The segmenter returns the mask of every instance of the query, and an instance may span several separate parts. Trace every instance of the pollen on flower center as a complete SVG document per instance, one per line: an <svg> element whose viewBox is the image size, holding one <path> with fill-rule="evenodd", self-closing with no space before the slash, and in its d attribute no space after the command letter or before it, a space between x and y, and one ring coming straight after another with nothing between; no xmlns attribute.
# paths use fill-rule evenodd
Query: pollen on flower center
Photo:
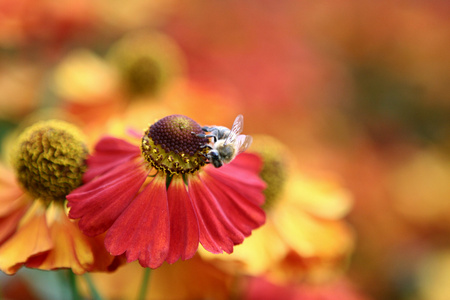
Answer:
<svg viewBox="0 0 450 300"><path fill-rule="evenodd" d="M81 132L74 126L65 122L56 120L48 120L39 122L29 127L19 136L17 145L12 158L12 163L15 169L18 180L25 189L35 197L47 202L54 201L64 201L66 196L74 189L82 184L82 176L86 168L85 161L88 153L86 145L83 142Z"/></svg>
<svg viewBox="0 0 450 300"><path fill-rule="evenodd" d="M207 150L202 146L209 142L207 139L196 135L203 132L199 124L187 117L182 115L171 115L161 119L152 125L146 130L142 139L141 150L145 160L153 167L170 175L179 174L193 173L198 170L206 164L206 160L205 155Z"/></svg>
<svg viewBox="0 0 450 300"><path fill-rule="evenodd" d="M267 186L264 192L266 199L264 206L265 211L266 210L270 209L276 202L283 190L287 177L287 168L285 155L287 154L285 146L275 139L269 136L260 135L262 136L254 136L252 147L253 150L260 155L263 161L263 166L259 176L266 182Z"/></svg>

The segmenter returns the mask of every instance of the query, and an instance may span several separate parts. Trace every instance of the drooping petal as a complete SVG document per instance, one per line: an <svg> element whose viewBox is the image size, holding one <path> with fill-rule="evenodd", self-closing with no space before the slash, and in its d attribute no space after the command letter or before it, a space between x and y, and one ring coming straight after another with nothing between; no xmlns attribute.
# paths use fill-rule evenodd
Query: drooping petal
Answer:
<svg viewBox="0 0 450 300"><path fill-rule="evenodd" d="M127 261L130 262L139 259L140 264L144 267L157 268L165 261L169 252L170 236L169 211L165 181L165 177L157 175L132 202L113 224L107 233L105 240L105 244L108 251L113 255L120 255L126 252Z"/></svg>
<svg viewBox="0 0 450 300"><path fill-rule="evenodd" d="M147 173L134 162L127 162L108 173L94 180L75 190L67 196L70 218L76 219L80 218L79 225L81 230L86 234L90 236L94 236L106 231L130 203L133 198L141 187L146 178Z"/></svg>
<svg viewBox="0 0 450 300"><path fill-rule="evenodd" d="M32 203L31 197L23 192L16 181L12 172L8 169L0 165L0 221L0 245L10 236L13 234L19 224L20 220Z"/></svg>
<svg viewBox="0 0 450 300"><path fill-rule="evenodd" d="M223 211L233 225L245 236L249 236L252 230L264 224L265 220L265 213L258 202L253 198L250 197L251 193L247 190L253 190L255 194L262 194L262 186L256 187L252 186L248 186L246 191L241 187L234 185L234 182L224 178L221 173L216 173L211 176L211 172L200 175L204 184L211 192L217 200Z"/></svg>
<svg viewBox="0 0 450 300"><path fill-rule="evenodd" d="M223 184L234 190L239 191L239 194L250 201L260 205L264 203L265 199L262 191L266 186L262 179L258 175L262 162L260 158L253 154L242 153L234 160L230 163L220 168L206 167L205 172L212 177L216 178L218 180ZM248 169L245 163L249 163L249 167Z"/></svg>
<svg viewBox="0 0 450 300"><path fill-rule="evenodd" d="M27 194L23 194L16 198L8 199L7 197L3 198L0 202L0 229L0 245L2 245L5 240L14 233L18 226L21 219L29 208L31 206L32 200ZM13 197L17 197L14 194Z"/></svg>
<svg viewBox="0 0 450 300"><path fill-rule="evenodd" d="M210 176L207 174L202 174L201 177L205 188L208 189L215 199L217 204L230 223L242 234L243 238L233 239L234 245L242 243L244 237L249 236L253 229L260 227L265 221L265 214L263 210L255 200L249 196L248 192L251 188L247 186L247 192L244 192L243 187L235 186L232 184L226 185L227 180L219 176L217 178ZM258 195L262 193L262 189L255 189L254 193Z"/></svg>
<svg viewBox="0 0 450 300"><path fill-rule="evenodd" d="M231 254L234 245L242 242L245 236L242 233L230 220L222 208L218 200L205 185L201 178L197 176L195 177L191 177L189 181L189 193L192 199L199 224L200 232L200 242L205 249L213 253L221 253L224 251Z"/></svg>
<svg viewBox="0 0 450 300"><path fill-rule="evenodd" d="M242 170L246 170L252 173L257 174L261 171L262 167L262 162L261 158L257 155L253 153L249 153L245 152L240 154L229 164L224 166L233 166L238 168Z"/></svg>
<svg viewBox="0 0 450 300"><path fill-rule="evenodd" d="M121 139L107 136L101 139L96 145L94 154L88 158L88 162L89 168L83 176L83 181L88 182L100 175L125 162L127 162L140 155L140 148Z"/></svg>
<svg viewBox="0 0 450 300"><path fill-rule="evenodd" d="M186 190L185 184L180 176L177 176L173 178L168 190L168 198L170 217L170 244L169 253L167 259L168 263L173 263L180 258L183 260L189 259L193 257L197 250L199 242L199 228L197 219L189 195Z"/></svg>
<svg viewBox="0 0 450 300"><path fill-rule="evenodd" d="M96 240L85 235L78 229L77 225L68 218L62 205L53 203L47 210L47 220L50 230L50 235L54 245L51 250L35 256L31 258L27 261L26 266L32 268L37 268L45 270L52 270L62 268L70 268L75 274L82 274L87 271L96 270L106 270L113 260L113 256L109 255L104 247L101 249Z"/></svg>
<svg viewBox="0 0 450 300"><path fill-rule="evenodd" d="M27 214L23 217L22 222L17 230L0 248L0 269L7 274L14 274L27 260L31 256L50 250L53 246L49 230L47 225L44 205L39 201L35 201L32 207L28 210Z"/></svg>
<svg viewBox="0 0 450 300"><path fill-rule="evenodd" d="M24 203L23 194L24 194L15 180L13 180L14 176L12 172L0 166L0 172L2 172L0 175L0 192L2 196L0 199L0 217L3 217L7 215L11 212L15 210Z"/></svg>
<svg viewBox="0 0 450 300"><path fill-rule="evenodd" d="M8 215L2 218L0 218L0 229L1 227L0 236L0 245L2 245L4 241L14 233L16 229L19 224L20 220L26 212L27 208L28 207L24 207L20 209L12 212Z"/></svg>

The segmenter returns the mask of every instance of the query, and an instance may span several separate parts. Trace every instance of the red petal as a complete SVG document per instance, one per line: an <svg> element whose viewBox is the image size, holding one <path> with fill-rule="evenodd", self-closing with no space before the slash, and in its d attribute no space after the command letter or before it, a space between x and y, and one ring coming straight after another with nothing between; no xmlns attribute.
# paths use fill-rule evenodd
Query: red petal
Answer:
<svg viewBox="0 0 450 300"><path fill-rule="evenodd" d="M199 228L197 218L183 180L179 178L174 177L168 189L168 197L170 217L170 247L167 261L172 264L180 258L184 260L192 258L198 249L199 239Z"/></svg>
<svg viewBox="0 0 450 300"><path fill-rule="evenodd" d="M211 192L217 200L225 214L234 225L237 228L246 236L250 235L252 230L264 224L265 220L265 211L260 207L258 202L254 198L248 197L250 191L259 196L262 192L261 186L257 187L251 186L247 186L246 188L236 181L229 181L228 178L224 178L221 173L215 173L214 176L207 176L210 174L202 174L201 177L205 185Z"/></svg>
<svg viewBox="0 0 450 300"><path fill-rule="evenodd" d="M244 159L236 159L231 163L220 168L205 168L205 172L209 175L215 178L225 185L234 190L238 191L244 197L250 201L260 205L264 204L265 198L262 192L266 186L263 180L259 176L259 167L256 167L256 163L261 164L261 160L255 155L250 154L246 155L242 154L237 157L243 157ZM247 168L244 162L249 163L251 168ZM234 162L238 160L237 163Z"/></svg>
<svg viewBox="0 0 450 300"><path fill-rule="evenodd" d="M144 267L157 268L164 262L169 252L170 235L169 220L169 212L165 181L165 177L157 175L133 201L114 223L108 232L105 239L105 244L108 251L113 255L120 255L126 251L127 261L130 262L139 259L140 264Z"/></svg>
<svg viewBox="0 0 450 300"><path fill-rule="evenodd" d="M223 166L235 166L239 168L247 170L256 174L259 174L262 168L262 162L261 158L257 155L252 153L248 153L247 152L239 154L230 164Z"/></svg>
<svg viewBox="0 0 450 300"><path fill-rule="evenodd" d="M223 210L221 205L217 199L204 184L204 182L198 177L189 179L189 193L193 201L195 211L198 219L200 230L200 242L205 249L213 253L221 253L224 251L228 253L232 253L234 244L243 242L244 236L240 231L230 220Z"/></svg>
<svg viewBox="0 0 450 300"><path fill-rule="evenodd" d="M140 151L139 147L120 139L112 137L104 137L96 145L94 154L88 158L89 170L83 175L83 180L87 182L98 176L123 163L131 160L140 155Z"/></svg>
<svg viewBox="0 0 450 300"><path fill-rule="evenodd" d="M76 219L80 218L79 225L80 229L87 235L94 236L106 231L126 208L130 203L144 182L146 178L147 173L135 163L129 162L117 168L110 173L106 174L76 190L67 196L68 204L70 208L69 214L70 218Z"/></svg>

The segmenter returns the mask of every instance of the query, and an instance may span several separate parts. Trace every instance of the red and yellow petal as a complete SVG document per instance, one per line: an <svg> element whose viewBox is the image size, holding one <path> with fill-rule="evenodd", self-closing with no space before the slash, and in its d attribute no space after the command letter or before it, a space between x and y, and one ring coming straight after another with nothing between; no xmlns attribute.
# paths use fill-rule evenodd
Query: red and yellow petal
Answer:
<svg viewBox="0 0 450 300"><path fill-rule="evenodd" d="M53 246L53 242L47 225L46 216L46 207L39 201L35 201L22 220L17 230L0 248L0 269L7 274L14 274L21 266L25 264L29 257L50 250Z"/></svg>
<svg viewBox="0 0 450 300"><path fill-rule="evenodd" d="M147 177L147 172L134 162L129 161L100 177L75 190L67 196L68 204L70 208L69 214L70 218L76 219L80 219L79 224L81 230L86 234L90 236L94 236L102 233L112 226L114 222L126 208L142 186Z"/></svg>
<svg viewBox="0 0 450 300"><path fill-rule="evenodd" d="M107 233L105 240L105 244L108 251L113 255L120 255L125 253L128 263L137 259L143 267L157 268L165 261L169 253L170 237L170 223L165 177L157 175L132 202L116 220Z"/></svg>

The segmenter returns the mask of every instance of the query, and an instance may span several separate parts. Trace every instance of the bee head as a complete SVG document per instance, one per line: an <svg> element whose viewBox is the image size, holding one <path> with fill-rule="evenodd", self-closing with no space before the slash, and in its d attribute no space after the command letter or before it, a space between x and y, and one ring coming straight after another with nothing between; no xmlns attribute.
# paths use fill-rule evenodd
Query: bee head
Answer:
<svg viewBox="0 0 450 300"><path fill-rule="evenodd" d="M219 152L216 150L210 150L208 154L208 158L211 163L212 163L214 167L218 168L222 166L223 164L220 158Z"/></svg>

